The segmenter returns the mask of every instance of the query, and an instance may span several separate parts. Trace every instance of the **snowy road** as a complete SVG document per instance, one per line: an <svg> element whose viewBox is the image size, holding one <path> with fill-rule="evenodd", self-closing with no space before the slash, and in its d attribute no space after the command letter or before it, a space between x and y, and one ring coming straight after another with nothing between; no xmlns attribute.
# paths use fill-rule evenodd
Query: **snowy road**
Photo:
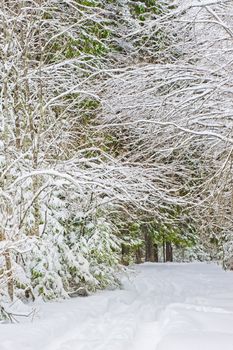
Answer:
<svg viewBox="0 0 233 350"><path fill-rule="evenodd" d="M105 291L87 298L78 298L58 303L48 303L41 307L40 318L35 319L33 323L28 323L12 325L0 325L0 350L140 350L218 350L222 347L226 350L233 350L233 272L225 272L215 265L205 264L144 264L136 268L137 273L128 280L124 278L124 289L115 291Z"/></svg>

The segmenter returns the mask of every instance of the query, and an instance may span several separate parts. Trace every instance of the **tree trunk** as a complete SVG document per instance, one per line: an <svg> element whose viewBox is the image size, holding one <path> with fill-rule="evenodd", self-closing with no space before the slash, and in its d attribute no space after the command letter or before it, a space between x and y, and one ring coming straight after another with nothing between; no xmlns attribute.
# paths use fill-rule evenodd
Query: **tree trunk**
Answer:
<svg viewBox="0 0 233 350"><path fill-rule="evenodd" d="M10 298L11 301L13 301L14 297L14 282L12 269L12 265L11 261L10 252L9 250L6 250L4 253L6 267L7 277L7 282L8 294Z"/></svg>
<svg viewBox="0 0 233 350"><path fill-rule="evenodd" d="M158 262L158 248L157 244L154 244L151 235L147 232L145 232L145 261L156 262Z"/></svg>
<svg viewBox="0 0 233 350"><path fill-rule="evenodd" d="M153 245L154 257L154 262L158 262L158 245L156 244Z"/></svg>
<svg viewBox="0 0 233 350"><path fill-rule="evenodd" d="M145 260L146 262L151 261L152 249L152 244L150 234L149 236L148 232L145 232L144 238L145 240Z"/></svg>
<svg viewBox="0 0 233 350"><path fill-rule="evenodd" d="M165 247L165 240L163 236L163 247L162 245L163 251L163 261L165 264L166 260Z"/></svg>
<svg viewBox="0 0 233 350"><path fill-rule="evenodd" d="M171 242L166 242L166 262L172 262L173 260L173 255Z"/></svg>
<svg viewBox="0 0 233 350"><path fill-rule="evenodd" d="M10 253L9 249L6 249L3 253L3 255L5 259L5 264L7 279L7 284L8 294L10 298L11 301L13 301L14 295L14 282L12 269L12 265ZM0 233L0 242L5 240L5 234L1 232Z"/></svg>
<svg viewBox="0 0 233 350"><path fill-rule="evenodd" d="M137 264L141 264L142 262L142 253L140 248L139 246L136 250L136 255L135 253L136 258L136 262Z"/></svg>
<svg viewBox="0 0 233 350"><path fill-rule="evenodd" d="M129 264L128 259L129 251L129 247L123 244L121 246L121 262L123 265L127 265Z"/></svg>

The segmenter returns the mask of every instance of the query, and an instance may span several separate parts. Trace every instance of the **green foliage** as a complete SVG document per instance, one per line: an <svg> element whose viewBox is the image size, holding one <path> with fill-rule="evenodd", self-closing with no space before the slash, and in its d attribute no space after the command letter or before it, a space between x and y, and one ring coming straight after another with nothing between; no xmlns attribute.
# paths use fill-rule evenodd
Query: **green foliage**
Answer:
<svg viewBox="0 0 233 350"><path fill-rule="evenodd" d="M89 7L94 7L98 5L98 2L94 0L76 0L77 4L78 4Z"/></svg>
<svg viewBox="0 0 233 350"><path fill-rule="evenodd" d="M122 254L122 262L124 265L128 265L134 263L135 261L135 255L136 251L142 247L143 247L144 243L144 241L141 237L141 229L140 222L133 222L129 221L129 222L123 224L121 228L121 238L122 244L121 242Z"/></svg>
<svg viewBox="0 0 233 350"><path fill-rule="evenodd" d="M142 21L145 21L146 19L151 17L151 15L160 15L163 11L163 9L160 3L156 0L144 0L140 1L135 1L135 3L131 2L130 7L132 15Z"/></svg>
<svg viewBox="0 0 233 350"><path fill-rule="evenodd" d="M42 277L43 275L44 274L40 271L35 270L37 269L32 269L31 272L31 276L32 280L35 280Z"/></svg>
<svg viewBox="0 0 233 350"><path fill-rule="evenodd" d="M186 248L194 246L196 242L197 233L195 227L195 223L193 222L191 214L180 206L171 206L170 210L166 210L167 221L161 222L156 222L151 224L152 230L155 230L156 243L161 244L165 241L169 241L174 245L180 248Z"/></svg>
<svg viewBox="0 0 233 350"><path fill-rule="evenodd" d="M64 34L55 39L48 47L47 52L47 60L50 62L54 62L58 61L62 59L72 59L77 58L85 54L91 58L92 56L101 57L105 55L109 52L109 48L108 41L112 35L112 31L107 27L107 23L99 23L94 21L86 20L83 25L80 29L79 34L76 38L72 38L66 34ZM90 5L84 5L87 6L92 6Z"/></svg>

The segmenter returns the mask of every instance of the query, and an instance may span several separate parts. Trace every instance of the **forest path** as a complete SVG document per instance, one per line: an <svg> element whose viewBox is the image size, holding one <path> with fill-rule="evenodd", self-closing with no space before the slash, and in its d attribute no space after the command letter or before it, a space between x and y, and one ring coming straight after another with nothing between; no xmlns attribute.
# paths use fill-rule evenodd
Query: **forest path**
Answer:
<svg viewBox="0 0 233 350"><path fill-rule="evenodd" d="M15 325L0 325L0 350L133 350L188 350L216 350L224 346L224 350L233 350L233 272L225 272L219 267L213 264L196 263L194 264L145 264L135 267L136 272L128 280L125 276L122 281L124 288L120 290L100 292L90 297L84 298L77 298L61 302L54 302L41 305L40 317L36 318L33 323L23 323Z"/></svg>

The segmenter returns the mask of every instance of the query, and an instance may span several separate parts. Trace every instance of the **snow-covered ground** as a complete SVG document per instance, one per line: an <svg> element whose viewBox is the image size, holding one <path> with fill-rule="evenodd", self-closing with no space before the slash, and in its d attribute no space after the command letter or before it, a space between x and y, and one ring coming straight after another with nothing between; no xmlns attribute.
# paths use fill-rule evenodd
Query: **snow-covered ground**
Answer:
<svg viewBox="0 0 233 350"><path fill-rule="evenodd" d="M140 350L218 350L222 348L229 350L233 350L233 272L224 272L218 266L211 264L196 263L194 264L146 264L136 267L137 273L130 277L130 279L123 278L124 289L120 290L99 292L95 296L72 299L67 301L42 304L39 315L31 322L10 325L0 324L0 350Z"/></svg>

